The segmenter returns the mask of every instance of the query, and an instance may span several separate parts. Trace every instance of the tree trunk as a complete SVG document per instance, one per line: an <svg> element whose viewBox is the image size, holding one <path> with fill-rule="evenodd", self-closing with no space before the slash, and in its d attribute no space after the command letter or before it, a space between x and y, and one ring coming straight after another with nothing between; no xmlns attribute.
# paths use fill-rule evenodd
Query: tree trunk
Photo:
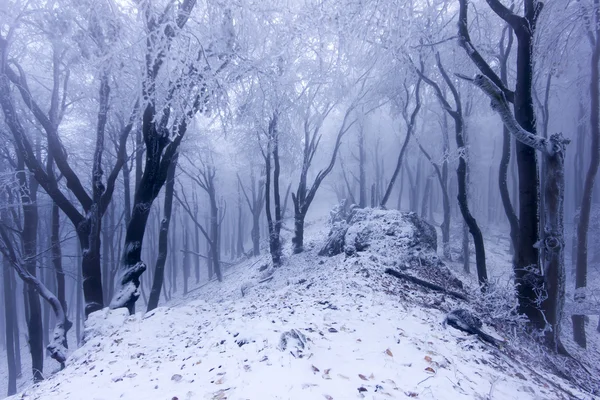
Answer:
<svg viewBox="0 0 600 400"><path fill-rule="evenodd" d="M389 199L394 185L402 166L403 158L415 126L415 120L421 106L420 95L421 78L419 77L416 84L415 91L415 106L409 120L406 109L404 111L404 117L407 124L407 130L405 139L398 156L395 169L389 182L384 195L379 206L384 207ZM407 94L406 102L408 103L409 99Z"/></svg>
<svg viewBox="0 0 600 400"><path fill-rule="evenodd" d="M7 260L2 256L3 272L3 283L5 318L6 354L8 373L8 386L7 397L16 394L16 386L17 374L15 354L17 352L21 350L15 346L13 334L17 322L15 310L16 304L14 300L14 288L12 285L11 279L12 271Z"/></svg>
<svg viewBox="0 0 600 400"><path fill-rule="evenodd" d="M209 191L210 207L211 211L210 218L210 233L211 239L210 250L212 257L212 264L213 270L216 275L219 282L222 282L223 278L220 260L220 247L221 243L220 236L219 209L216 198L216 192L213 185L211 191Z"/></svg>
<svg viewBox="0 0 600 400"><path fill-rule="evenodd" d="M243 233L244 229L244 223L242 206L242 202L240 190L240 186L238 186L238 205L237 228L235 233L236 237L236 258L240 258L244 253L244 237Z"/></svg>
<svg viewBox="0 0 600 400"><path fill-rule="evenodd" d="M189 235L188 230L186 225L184 225L184 229L182 231L184 252L183 257L183 296L187 295L188 291L188 281L190 274L190 263L189 240Z"/></svg>
<svg viewBox="0 0 600 400"><path fill-rule="evenodd" d="M462 226L462 247L463 267L463 271L468 274L470 274L470 260L469 237L469 231L468 226L464 220Z"/></svg>
<svg viewBox="0 0 600 400"><path fill-rule="evenodd" d="M430 175L428 178L427 176L426 186L425 186L423 198L421 210L421 218L425 220L427 220L429 211L428 212L428 207L431 200L431 186L432 188L431 182L432 178Z"/></svg>
<svg viewBox="0 0 600 400"><path fill-rule="evenodd" d="M4 221L0 227L0 236L4 244L3 252L7 259L12 265L23 282L29 286L33 286L36 292L50 304L53 309L55 314L56 324L52 337L52 339L47 347L51 357L60 363L62 369L66 360L67 351L66 334L71 325L67 318L63 308L58 300L37 277L28 272L25 265L17 258L17 254L11 242L10 237L5 228ZM42 374L42 371L34 371L34 375L37 372Z"/></svg>
<svg viewBox="0 0 600 400"><path fill-rule="evenodd" d="M165 188L165 195L163 217L161 221L158 246L158 256L156 261L154 278L147 307L147 312L151 311L157 307L160 299L160 291L164 281L164 274L165 266L168 254L168 234L172 211L175 178L175 174L177 166L177 157L175 157L172 162L169 168Z"/></svg>
<svg viewBox="0 0 600 400"><path fill-rule="evenodd" d="M21 236L22 250L23 258L27 272L33 276L37 276L37 238L38 222L37 191L38 185L34 177L30 176L28 180L24 174L24 161L19 161L20 167L19 180L21 187L21 198L23 214L23 227ZM27 322L29 342L29 346L32 359L32 372L34 382L38 382L44 379L43 372L43 363L44 355L42 314L41 305L38 294L34 287L30 285L26 285L25 289L27 294L27 303L29 312Z"/></svg>
<svg viewBox="0 0 600 400"><path fill-rule="evenodd" d="M366 198L367 194L366 181L366 166L365 141L364 128L361 124L359 131L358 141L359 147L359 208L365 208L367 200Z"/></svg>
<svg viewBox="0 0 600 400"><path fill-rule="evenodd" d="M201 257L199 256L200 252L200 231L197 225L194 224L194 238L195 240L194 245L195 252L198 254L194 258L195 262L194 267L195 265L195 272L196 284L200 283L200 265ZM198 219L198 213L197 198L198 197L194 196L195 200L194 207L194 216L197 221ZM194 190L194 195L196 193Z"/></svg>
<svg viewBox="0 0 600 400"><path fill-rule="evenodd" d="M124 192L124 213L125 223L126 227L129 223L131 218L131 196L130 175L130 171L128 162L124 162L122 169L123 182ZM136 182L137 185L137 179Z"/></svg>
<svg viewBox="0 0 600 400"><path fill-rule="evenodd" d="M255 256L259 256L260 254L260 213L253 213L252 218L253 216L253 224L251 232L253 247L253 255Z"/></svg>
<svg viewBox="0 0 600 400"><path fill-rule="evenodd" d="M539 198L540 188L537 156L534 149L518 141L516 147L517 156L519 197L519 245L516 249L516 263L514 267L517 292L520 299L519 312L528 316L533 326L543 330L545 323L544 319L537 306L537 288L531 284L538 280L541 269L539 265L539 252L536 244L539 239ZM515 118L521 127L532 134L536 134L535 117L532 95L533 64L532 55L533 30L522 27L514 32L518 40L517 57L517 75L514 99L514 106ZM527 0L525 4L525 14L530 16L530 26L535 26L533 19L533 0Z"/></svg>
<svg viewBox="0 0 600 400"><path fill-rule="evenodd" d="M542 304L546 320L551 329L546 331L546 340L548 345L555 350L563 351L562 345L560 341L561 325L565 295L564 241L564 222L563 218L564 208L564 172L565 146L568 142L559 134L555 134L550 137L550 142L553 154L544 154L545 158L546 172L544 193L545 197L545 221L543 245L545 258L544 273L544 280L547 297Z"/></svg>
<svg viewBox="0 0 600 400"><path fill-rule="evenodd" d="M280 225L280 221L278 221L279 214L278 214L280 194L279 193L279 184L274 184L279 178L279 174L273 173L273 195L271 192L271 159L279 156L275 150L277 143L277 121L278 117L275 111L269 125L269 134L266 154L263 154L265 161L266 172L265 191L265 207L267 219L269 236L269 246L274 269L281 266L281 248L280 233L279 229ZM271 195L272 195L275 203L275 218L273 218L271 207ZM280 163L277 160L276 164Z"/></svg>
<svg viewBox="0 0 600 400"><path fill-rule="evenodd" d="M55 271L57 287L57 297L66 313L67 311L66 292L65 283L65 274L62 265L62 253L60 239L60 210L57 204L53 201L52 210L51 239L52 250L51 250L53 267Z"/></svg>
<svg viewBox="0 0 600 400"><path fill-rule="evenodd" d="M591 156L589 166L585 180L580 210L579 221L577 228L577 256L575 301L583 302L586 296L585 292L587 284L588 254L588 234L594 185L600 162L600 64L600 26L595 31L595 41L591 59L590 107L591 144L590 149ZM585 319L583 315L572 315L574 341L586 349ZM596 24L600 24L600 11L594 10ZM598 0L594 3L598 7Z"/></svg>
<svg viewBox="0 0 600 400"><path fill-rule="evenodd" d="M82 340L81 331L81 312L83 308L82 277L82 271L79 267L77 270L77 278L75 290L76 290L76 301L75 314L76 336L77 344L80 345ZM77 259L79 262L82 258L81 250L81 246L77 246Z"/></svg>
<svg viewBox="0 0 600 400"><path fill-rule="evenodd" d="M544 237L541 243L544 247L545 261L542 285L534 281L535 286L546 293L540 307L544 317L546 345L556 351L566 352L560 341L560 324L562 317L565 293L564 252L564 165L566 146L569 142L560 134L554 134L548 139L539 136L525 130L513 116L509 108L504 95L489 78L479 75L472 81L489 96L492 102L492 107L500 116L505 125L514 136L525 145L544 154L546 166L546 172L544 193L545 199L545 218Z"/></svg>

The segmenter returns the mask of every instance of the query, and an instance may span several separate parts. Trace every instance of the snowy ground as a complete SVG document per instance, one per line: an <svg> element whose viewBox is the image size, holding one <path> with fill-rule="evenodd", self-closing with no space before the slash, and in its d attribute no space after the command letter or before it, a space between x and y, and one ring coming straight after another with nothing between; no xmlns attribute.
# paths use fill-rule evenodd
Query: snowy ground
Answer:
<svg viewBox="0 0 600 400"><path fill-rule="evenodd" d="M367 251L352 259L341 255L330 258L315 255L325 237L322 227L315 227L309 234L307 252L296 256L288 256L284 266L276 271L272 280L252 286L246 282L257 282L261 274L258 269L266 259L253 259L229 269L225 283L211 283L148 314L125 315L122 311L100 311L88 321L87 343L71 354L67 369L18 395L13 399L106 399L356 399L418 398L425 399L534 399L590 398L557 377L531 369L473 337L442 325L444 313L427 303L440 298L427 291L384 274L376 255ZM299 341L290 339L282 352L281 335L295 329L308 339L304 350ZM248 287L243 297L240 289L243 285Z"/></svg>

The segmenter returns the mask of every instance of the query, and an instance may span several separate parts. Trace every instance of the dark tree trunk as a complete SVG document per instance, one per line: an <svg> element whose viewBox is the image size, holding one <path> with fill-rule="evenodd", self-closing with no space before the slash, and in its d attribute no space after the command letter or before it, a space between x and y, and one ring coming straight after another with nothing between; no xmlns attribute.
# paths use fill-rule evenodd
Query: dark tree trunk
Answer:
<svg viewBox="0 0 600 400"><path fill-rule="evenodd" d="M443 202L443 221L441 225L442 234L443 250L444 257L451 262L450 236L451 216L450 200L448 192L448 187L449 183L448 178L448 159L450 148L448 129L448 120L447 115L445 112L442 118L443 159L441 171L441 175L438 171L438 177L440 180L440 185L442 190Z"/></svg>
<svg viewBox="0 0 600 400"><path fill-rule="evenodd" d="M462 247L463 267L463 271L468 274L470 274L470 260L469 237L469 231L468 226L464 220L462 226Z"/></svg>
<svg viewBox="0 0 600 400"><path fill-rule="evenodd" d="M183 242L183 248L184 252L183 257L183 295L186 295L188 292L188 281L190 274L190 263L189 240L189 235L188 230L186 225L184 225L184 229L182 230Z"/></svg>
<svg viewBox="0 0 600 400"><path fill-rule="evenodd" d="M23 227L21 236L22 250L23 258L27 272L33 276L37 276L37 240L38 220L37 195L38 185L33 176L31 176L27 179L24 172L19 172L19 182L21 186L21 199L23 214ZM30 353L32 358L32 371L34 382L38 382L44 379L43 372L44 347L43 342L43 330L41 305L38 294L34 287L30 285L26 285L25 289L27 294L27 304L29 312L27 322ZM23 171L25 165L22 159L19 162L19 170Z"/></svg>
<svg viewBox="0 0 600 400"><path fill-rule="evenodd" d="M124 162L122 171L124 191L124 211L125 225L127 226L131 218L131 197L130 174L130 167L128 162Z"/></svg>
<svg viewBox="0 0 600 400"><path fill-rule="evenodd" d="M200 252L200 230L196 224L194 224L194 238L195 240L194 245L194 249L197 254L194 258L195 262L194 267L195 265L195 272L196 284L200 283L200 259L201 261ZM195 189L193 193L194 205L194 218L198 221L198 212L199 208L198 205L198 201Z"/></svg>
<svg viewBox="0 0 600 400"><path fill-rule="evenodd" d="M76 299L75 316L76 336L77 344L80 345L82 340L81 331L81 313L83 309L83 304L82 281L82 270L77 268L77 278L75 290L76 290ZM81 246L77 246L77 259L80 263L82 258L81 250Z"/></svg>
<svg viewBox="0 0 600 400"><path fill-rule="evenodd" d="M206 233L205 237L206 241L207 264L208 278L210 282L213 278L214 274L213 259L214 259L212 249L210 233ZM210 218L207 213L205 216L205 226L210 228Z"/></svg>
<svg viewBox="0 0 600 400"><path fill-rule="evenodd" d="M431 185L432 178L430 175L427 179L426 186L425 186L423 198L421 210L421 218L425 220L428 219L428 213L429 215L428 207L431 199L431 193L432 183Z"/></svg>
<svg viewBox="0 0 600 400"><path fill-rule="evenodd" d="M413 174L413 170L408 163L405 167L408 182L409 186L408 188L409 206L409 210L414 213L417 208L417 199L415 195L415 180Z"/></svg>
<svg viewBox="0 0 600 400"><path fill-rule="evenodd" d="M359 147L359 208L365 208L367 200L366 198L367 194L366 181L366 162L365 141L364 128L361 124L359 131L358 141Z"/></svg>
<svg viewBox="0 0 600 400"><path fill-rule="evenodd" d="M470 232L475 246L477 271L479 284L484 288L487 284L487 272L485 256L485 250L482 233L478 225L469 208L467 188L468 182L468 176L467 163L464 157L460 157L457 171L458 183L458 195L457 197L461 213ZM462 116L458 115L455 119L456 142L459 149L465 149L465 144L463 134L463 125ZM466 261L468 263L468 256Z"/></svg>
<svg viewBox="0 0 600 400"><path fill-rule="evenodd" d="M457 197L460 210L464 220L468 227L474 242L476 257L476 264L479 284L483 290L486 286L488 281L485 254L485 250L482 233L478 225L469 208L468 197L468 167L465 153L459 159L459 164L457 169L458 191ZM420 75L435 91L438 98L446 111L454 119L456 145L459 150L466 151L463 112L460 96L454 84L446 72L442 64L438 53L436 56L437 66L445 82L452 94L456 108L453 110L443 94L439 86L434 82L420 73Z"/></svg>
<svg viewBox="0 0 600 400"><path fill-rule="evenodd" d="M519 196L519 245L516 249L515 280L520 302L519 312L527 315L533 326L543 330L546 321L537 306L537 288L533 285L541 271L539 264L539 252L536 244L539 239L539 200L540 188L537 157L534 149L518 141L516 147L517 156ZM534 31L538 12L535 8L538 3L534 0L526 0L524 4L525 16L518 27L513 27L518 42L517 51L517 73L514 100L514 107L515 117L523 129L534 134L536 133L535 113L533 105L532 92L533 68L532 51ZM534 271L530 272L533 265Z"/></svg>
<svg viewBox="0 0 600 400"><path fill-rule="evenodd" d="M560 341L560 330L565 294L564 249L564 223L563 219L564 185L564 165L566 146L569 142L560 134L553 134L547 139L524 130L517 120L513 117L505 97L501 90L487 77L479 75L472 81L489 96L492 101L492 107L501 117L505 125L514 136L524 144L544 154L546 166L546 172L544 193L545 199L544 237L541 244L544 248L545 255L543 277L541 288L546 294L539 308L543 311L545 324L549 325L545 331L546 344L555 351L566 352Z"/></svg>
<svg viewBox="0 0 600 400"><path fill-rule="evenodd" d="M402 174L406 175L406 168L404 165L401 167L400 174L401 174L400 185L398 193L397 209L401 211L402 202L402 198L404 190L405 179L402 178Z"/></svg>
<svg viewBox="0 0 600 400"><path fill-rule="evenodd" d="M220 216L219 208L217 204L216 191L213 184L209 190L210 214L210 222L211 250L212 266L219 282L222 282L223 278L222 274L220 258L220 246L221 244L220 235L221 237L219 220Z"/></svg>
<svg viewBox="0 0 600 400"><path fill-rule="evenodd" d="M53 202L52 209L51 240L52 250L51 249L53 267L55 271L57 287L56 288L57 297L66 313L67 313L66 291L65 284L65 274L62 265L62 253L60 241L60 210L57 204Z"/></svg>
<svg viewBox="0 0 600 400"><path fill-rule="evenodd" d="M280 229L281 225L280 216L279 170L277 166L279 165L278 155L278 134L277 127L278 115L275 111L269 123L267 150L263 155L265 160L266 173L265 190L265 207L268 225L269 237L269 245L273 266L276 269L281 266L281 248ZM273 197L274 205L274 219L271 208L271 196ZM271 166L272 158L276 167L274 169L272 177L271 175L272 164ZM273 192L271 195L271 184L273 187ZM270 180L273 179L273 184Z"/></svg>
<svg viewBox="0 0 600 400"><path fill-rule="evenodd" d="M577 139L576 147L574 155L575 159L575 168L573 168L573 183L574 181L573 200L575 205L581 204L583 195L583 186L585 178L584 167L585 152L587 131L587 123L585 120L586 111L581 99L578 106L578 116ZM573 278L576 274L577 256L577 228L579 216L576 208L573 217L575 228L572 237L571 259L572 267L572 272Z"/></svg>
<svg viewBox="0 0 600 400"><path fill-rule="evenodd" d="M7 260L2 256L3 272L3 283L5 318L6 353L8 373L8 387L7 396L15 395L16 391L17 370L16 365L15 352L19 352L21 350L15 346L13 334L17 323L15 309L16 305L14 297L14 288L11 281L12 271Z"/></svg>
<svg viewBox="0 0 600 400"><path fill-rule="evenodd" d="M240 258L244 253L244 242L243 237L244 224L241 194L240 187L238 184L238 207L237 224L237 228L235 234L236 241L235 248L236 253L235 257Z"/></svg>
<svg viewBox="0 0 600 400"><path fill-rule="evenodd" d="M373 208L377 207L376 206L376 186L374 182L371 186L370 190L371 206Z"/></svg>
<svg viewBox="0 0 600 400"><path fill-rule="evenodd" d="M590 150L591 155L589 166L585 180L580 210L579 221L577 228L577 241L576 287L575 300L583 302L585 298L585 292L587 284L588 256L588 234L594 185L600 163L600 43L600 9L599 11L600 1L595 0L594 18L596 25L595 32L590 34L594 39L591 61L590 106L591 145ZM583 315L572 315L574 341L586 349L585 319Z"/></svg>
<svg viewBox="0 0 600 400"><path fill-rule="evenodd" d="M518 142L516 146L518 170L519 200L519 245L516 249L514 266L515 280L519 302L519 312L527 315L533 328L544 329L546 322L538 307L538 283L542 280L538 247L539 233L539 178L536 151L528 145ZM533 62L532 58L533 40L538 15L542 8L542 4L535 0L524 0L524 17L519 16L496 0L487 0L488 4L496 14L510 24L516 35L518 44L517 48L516 85L514 93L508 90L499 78L472 45L468 30L467 12L468 0L460 0L459 31L460 43L472 60L487 78L491 80L503 93L507 100L513 102L516 121L524 129L532 134L536 134L535 117L532 95Z"/></svg>
<svg viewBox="0 0 600 400"><path fill-rule="evenodd" d="M164 274L165 266L168 254L168 234L172 210L175 178L175 174L177 166L177 157L174 157L168 171L165 187L165 195L163 217L161 221L158 246L158 256L156 261L154 278L147 307L147 313L157 307L160 297L160 290L164 283Z"/></svg>
<svg viewBox="0 0 600 400"><path fill-rule="evenodd" d="M28 272L25 264L18 257L9 235L5 227L5 221L2 221L0 228L0 237L3 243L2 252L6 258L5 258L13 267L24 283L28 286L33 286L36 292L50 304L53 309L55 314L56 324L51 340L47 347L51 357L60 363L62 369L66 360L67 343L66 342L66 333L70 327L70 324L59 301L47 288L40 279ZM33 371L38 373L42 374L42 371Z"/></svg>

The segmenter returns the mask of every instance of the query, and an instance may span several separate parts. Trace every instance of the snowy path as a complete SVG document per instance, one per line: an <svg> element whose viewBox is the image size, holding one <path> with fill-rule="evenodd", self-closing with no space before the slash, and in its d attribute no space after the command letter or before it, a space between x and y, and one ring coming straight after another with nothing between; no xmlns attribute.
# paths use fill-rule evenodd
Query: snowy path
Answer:
<svg viewBox="0 0 600 400"><path fill-rule="evenodd" d="M531 377L492 356L488 347L475 339L441 325L442 313L436 310L401 305L390 295L373 290L337 257L321 265L305 267L309 257L295 261L277 273L273 282L252 288L247 296L242 298L233 281L219 288L216 284L197 294L198 298L178 307L162 307L143 317L139 314L129 317L118 311L95 316L90 328L98 330L87 344L72 355L68 369L27 392L25 399L79 399L85 393L88 399L344 399L361 398L376 399L412 397L438 399L481 398L516 399L557 398L555 394ZM281 333L294 328L302 332L310 341L301 358L293 355L294 349L278 350ZM222 300L207 301L204 297ZM213 295L217 289L221 296Z"/></svg>

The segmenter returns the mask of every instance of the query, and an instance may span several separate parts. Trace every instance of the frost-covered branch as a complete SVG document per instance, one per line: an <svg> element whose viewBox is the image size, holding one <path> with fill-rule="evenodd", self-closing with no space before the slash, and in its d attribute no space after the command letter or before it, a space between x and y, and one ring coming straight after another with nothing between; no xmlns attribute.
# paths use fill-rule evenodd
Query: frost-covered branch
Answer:
<svg viewBox="0 0 600 400"><path fill-rule="evenodd" d="M63 367L66 360L67 352L67 347L66 334L73 324L68 320L63 307L57 297L36 277L29 273L20 261L12 243L12 241L4 225L0 223L0 237L2 241L2 245L0 251L11 264L21 279L26 283L34 287L41 297L47 301L55 313L56 323L52 337L46 348L50 353L51 357L59 363Z"/></svg>
<svg viewBox="0 0 600 400"><path fill-rule="evenodd" d="M477 86L490 98L492 110L496 111L509 131L519 141L544 153L552 153L553 150L548 141L541 136L533 134L522 128L520 124L516 120L502 91L494 83L491 79L483 75L478 75L471 81Z"/></svg>

